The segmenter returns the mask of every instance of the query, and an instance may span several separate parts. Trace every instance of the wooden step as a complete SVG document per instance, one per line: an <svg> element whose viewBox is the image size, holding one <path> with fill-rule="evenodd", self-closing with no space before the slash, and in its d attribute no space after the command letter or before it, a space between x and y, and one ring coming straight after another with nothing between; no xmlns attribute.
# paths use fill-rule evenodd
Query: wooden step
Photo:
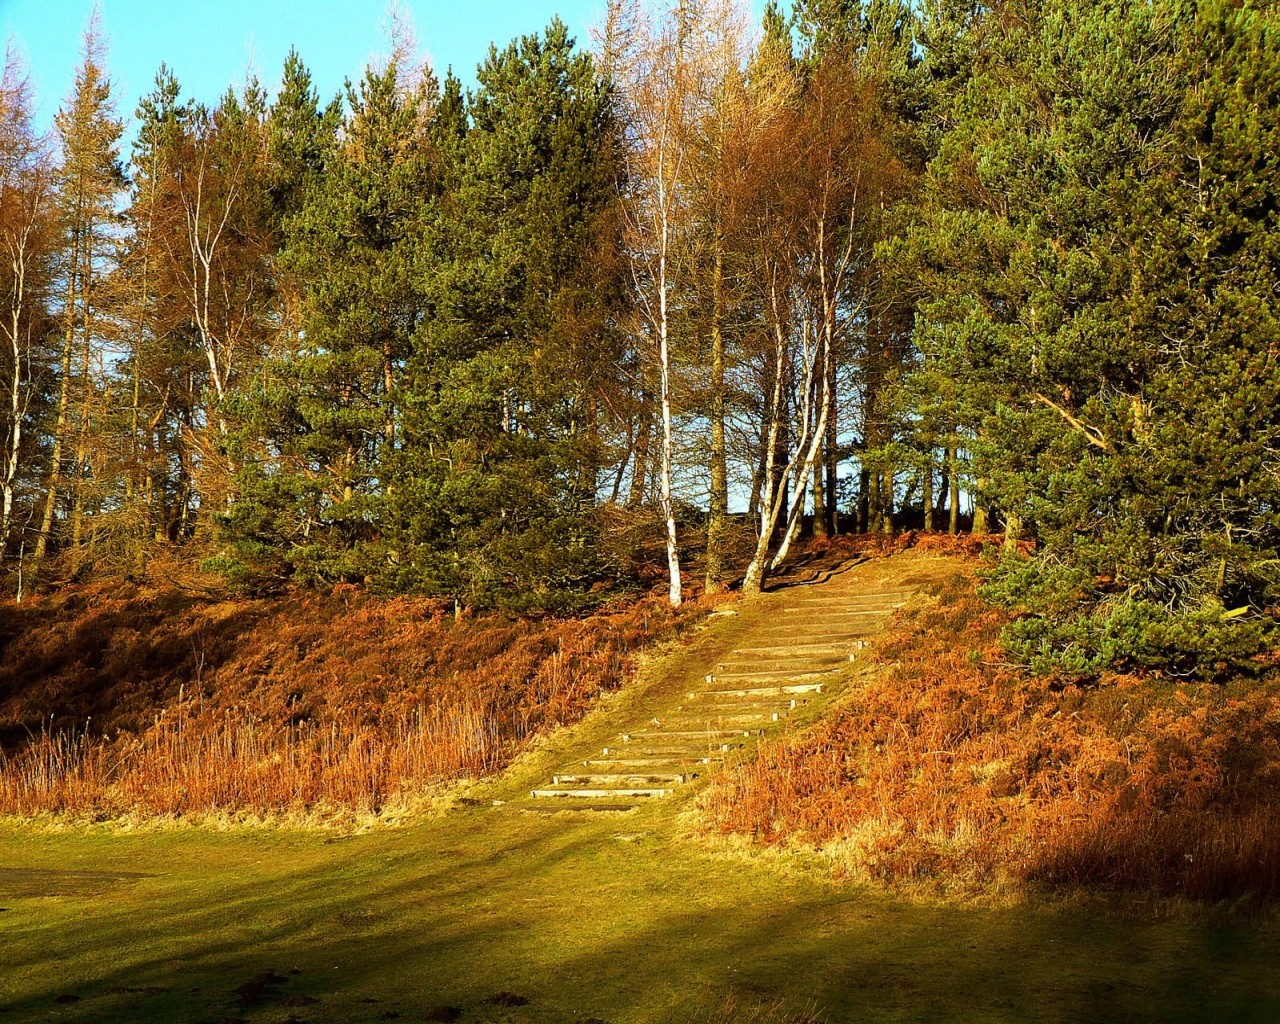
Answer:
<svg viewBox="0 0 1280 1024"><path fill-rule="evenodd" d="M637 741L667 739L700 739L715 743L739 737L753 736L753 731L745 729L727 729L709 730L668 731L664 730L648 730L623 734L621 739L628 744Z"/></svg>
<svg viewBox="0 0 1280 1024"><path fill-rule="evenodd" d="M839 675L844 669L844 665L832 668L803 671L772 670L752 671L718 672L706 675L705 680L708 684L741 681L745 682L787 680L798 682L808 682L824 680Z"/></svg>
<svg viewBox="0 0 1280 1024"><path fill-rule="evenodd" d="M619 758L647 760L680 760L688 762L696 762L708 758L712 760L723 759L723 755L745 748L745 739L740 739L735 741L707 743L677 746L639 746L635 745L603 749L600 759Z"/></svg>
<svg viewBox="0 0 1280 1024"><path fill-rule="evenodd" d="M857 606L870 605L900 607L906 604L908 599L915 594L914 590L868 593L857 592L845 593L830 593L796 594L787 595L784 599L791 604L819 607L832 604Z"/></svg>
<svg viewBox="0 0 1280 1024"><path fill-rule="evenodd" d="M607 774L553 775L552 786L570 785L575 786L602 787L620 785L647 786L661 784L680 785L690 780L688 775L673 773L630 773L628 774Z"/></svg>
<svg viewBox="0 0 1280 1024"><path fill-rule="evenodd" d="M787 607L780 610L790 617L802 618L805 627L820 628L824 626L854 622L865 623L873 623L877 619L887 619L893 612L884 610L861 610L845 609L817 610L798 607Z"/></svg>
<svg viewBox="0 0 1280 1024"><path fill-rule="evenodd" d="M740 697L730 701L709 703L703 702L676 705L675 711L679 712L712 714L722 712L730 714L745 708L752 708L763 714L792 711L807 705L809 701L805 698L768 698Z"/></svg>
<svg viewBox="0 0 1280 1024"><path fill-rule="evenodd" d="M878 631L869 629L836 628L825 630L797 623L793 625L772 626L759 632L757 639L771 644L775 641L779 644L786 644L790 639L803 638L807 643L826 644L836 644L850 642L875 636Z"/></svg>
<svg viewBox="0 0 1280 1024"><path fill-rule="evenodd" d="M848 662L849 654L844 650L838 650L827 654L818 654L810 653L772 656L772 657L736 655L716 663L714 672L781 671L791 670L812 671L838 667Z"/></svg>
<svg viewBox="0 0 1280 1024"><path fill-rule="evenodd" d="M771 687L759 687L736 689L720 689L689 692L689 698L713 696L714 697L737 696L741 697L762 696L781 696L795 694L822 694L825 685L821 683L801 683Z"/></svg>
<svg viewBox="0 0 1280 1024"><path fill-rule="evenodd" d="M635 788L588 788L566 789L535 789L531 791L531 796L537 799L565 799L569 798L592 799L629 799L640 798L653 799L666 797L673 791L668 788L639 787Z"/></svg>
<svg viewBox="0 0 1280 1024"><path fill-rule="evenodd" d="M641 748L634 743L602 748L601 757L685 758L691 760L697 760L743 746L743 740L738 740L691 743L680 744L651 745Z"/></svg>
<svg viewBox="0 0 1280 1024"><path fill-rule="evenodd" d="M746 647L735 650L730 657L735 660L756 657L767 660L773 657L838 656L846 654L850 649L850 643L806 643L790 645L778 645L762 647Z"/></svg>
<svg viewBox="0 0 1280 1024"><path fill-rule="evenodd" d="M586 758L582 763L585 768L600 768L604 769L668 767L701 767L722 763L725 759L717 754L695 758L691 757L619 758ZM696 772L684 773L692 778Z"/></svg>
<svg viewBox="0 0 1280 1024"><path fill-rule="evenodd" d="M775 710L763 711L751 716L749 721L742 721L739 725L753 727L743 731L753 736L772 724L787 720L791 714L791 710L783 708ZM692 728L707 720L694 717L687 719L670 719L665 724L669 727L675 729Z"/></svg>
<svg viewBox="0 0 1280 1024"><path fill-rule="evenodd" d="M665 717L654 724L660 729L676 729L693 733L701 726L708 730L742 729L747 731L752 725L770 720L771 714L776 714L778 709L766 709L742 711L720 714L708 713L702 708L690 708L682 715Z"/></svg>

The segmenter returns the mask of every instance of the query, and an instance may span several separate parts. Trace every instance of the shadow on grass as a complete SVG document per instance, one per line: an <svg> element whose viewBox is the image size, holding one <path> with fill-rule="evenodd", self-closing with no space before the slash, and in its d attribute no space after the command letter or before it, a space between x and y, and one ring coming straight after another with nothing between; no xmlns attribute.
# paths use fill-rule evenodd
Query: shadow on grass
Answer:
<svg viewBox="0 0 1280 1024"><path fill-rule="evenodd" d="M464 812L431 826L327 847L318 862L296 872L283 862L250 868L273 851L266 838L228 847L234 854L210 879L192 884L173 874L39 907L28 901L24 921L3 930L5 990L23 992L0 1016L1 1021L348 1021L458 1019L465 1021L702 1021L727 999L744 1008L778 1003L825 1021L1271 1021L1280 1018L1280 982L1273 969L1280 942L1262 928L1169 918L1140 922L1106 911L937 907L906 904L759 863L703 855L689 844L659 837L644 817L538 819L508 810ZM146 838L120 841L113 854L145 855Z"/></svg>

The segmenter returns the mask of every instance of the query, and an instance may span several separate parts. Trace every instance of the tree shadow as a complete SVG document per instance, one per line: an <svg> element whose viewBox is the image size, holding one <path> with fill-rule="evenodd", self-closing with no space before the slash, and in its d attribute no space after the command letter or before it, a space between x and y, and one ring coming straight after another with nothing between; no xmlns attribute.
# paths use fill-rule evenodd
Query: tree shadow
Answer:
<svg viewBox="0 0 1280 1024"><path fill-rule="evenodd" d="M207 891L173 898L138 915L135 902L99 907L93 929L71 937L32 923L11 933L11 949L51 948L53 968L2 1019L113 1022L251 1019L328 1021L423 1020L445 1007L460 1008L466 1021L708 1021L727 1000L744 1009L775 1005L825 1021L973 1021L1118 1022L1280 1019L1280 981L1274 971L1280 938L1263 928L1175 918L1136 920L1107 909L946 906L904 902L758 862L725 862L682 840L643 845L644 818L528 820L515 811L479 810L395 836L340 844L325 862L296 873L283 866L269 878L219 885L214 906ZM10 959L7 969L31 977L42 957ZM516 994L527 1004L492 1002L499 993ZM243 856L262 854L257 842Z"/></svg>

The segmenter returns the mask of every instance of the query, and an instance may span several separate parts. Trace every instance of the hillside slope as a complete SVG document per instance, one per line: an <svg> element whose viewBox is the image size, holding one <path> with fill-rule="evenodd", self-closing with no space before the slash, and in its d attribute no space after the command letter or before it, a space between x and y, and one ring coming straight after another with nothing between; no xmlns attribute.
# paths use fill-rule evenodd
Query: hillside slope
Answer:
<svg viewBox="0 0 1280 1024"><path fill-rule="evenodd" d="M97 588L21 605L0 604L0 752L10 759L0 772L0 811L54 810L95 815L307 811L317 806L355 812L377 811L388 800L452 778L496 771L536 736L580 717L600 693L616 688L628 677L636 653L705 613L696 602L675 612L657 596L628 599L584 617L564 619L491 615L458 620L436 601L371 597L352 587L326 594L302 592L282 600L219 601L121 588Z"/></svg>
<svg viewBox="0 0 1280 1024"><path fill-rule="evenodd" d="M1274 674L1215 686L1166 676L1107 676L1083 686L1031 675L1009 661L998 640L1006 615L984 604L975 594L976 561L954 561L945 579L927 583L897 627L867 653L868 672L817 729L763 746L758 756L721 775L702 802L716 828L779 845L800 842L823 848L837 871L876 881L979 890L1030 883L1099 885L1212 900L1280 898L1280 682Z"/></svg>
<svg viewBox="0 0 1280 1024"><path fill-rule="evenodd" d="M1274 1019L1280 1011L1279 942L1272 920L1179 913L1143 914L1095 901L1062 905L912 902L835 877L827 854L758 855L700 829L697 806L704 779L621 813L543 813L530 792L561 766L608 742L658 701L704 685L706 672L762 629L778 627L784 592L709 619L664 652L641 658L632 683L601 698L576 724L551 733L440 816L353 836L298 828L125 830L107 825L49 830L0 818L0 897L5 953L0 992L6 1022L230 1021L359 1024L380 1020L644 1024L1038 1021L1159 1022ZM867 585L921 586L955 569L954 561L910 553L857 568ZM865 650L849 667L834 723L858 704L876 654ZM788 743L799 749L830 726L795 722Z"/></svg>

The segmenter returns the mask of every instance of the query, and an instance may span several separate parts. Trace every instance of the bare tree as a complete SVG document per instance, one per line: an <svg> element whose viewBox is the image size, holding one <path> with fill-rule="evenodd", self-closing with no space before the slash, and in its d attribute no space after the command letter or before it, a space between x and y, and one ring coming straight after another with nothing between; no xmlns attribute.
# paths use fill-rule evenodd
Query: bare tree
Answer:
<svg viewBox="0 0 1280 1024"><path fill-rule="evenodd" d="M0 274L0 331L5 347L0 363L4 376L4 434L0 441L0 552L6 543L14 517L15 491L27 447L23 429L42 385L45 337L49 327L43 306L49 284L48 248L52 237L52 174L44 139L35 136L31 125L29 90L24 67L9 49L0 78L0 246L4 261Z"/></svg>
<svg viewBox="0 0 1280 1024"><path fill-rule="evenodd" d="M84 486L95 358L100 346L98 287L110 271L107 262L114 244L112 227L116 220L115 199L124 182L118 152L123 123L114 115L110 84L105 75L96 13L85 32L83 56L70 99L55 119L61 146L61 160L56 173L61 235L60 253L63 299L61 311L62 347L52 455L35 555L37 562L45 557L60 496L64 488L66 452L74 426L75 459L70 468L76 497L72 529L74 540L79 541L84 510ZM72 408L73 388L78 406Z"/></svg>
<svg viewBox="0 0 1280 1024"><path fill-rule="evenodd" d="M689 65L692 16L689 3L683 1L652 14L637 0L610 0L602 57L616 85L628 144L623 205L635 298L643 332L656 350L662 430L659 469L660 506L664 518L671 605L678 606L682 600L681 572L672 484L674 450L671 352L678 251L688 238L689 142L694 73Z"/></svg>
<svg viewBox="0 0 1280 1024"><path fill-rule="evenodd" d="M835 362L854 325L866 317L868 283L886 183L895 173L895 164L877 134L875 94L853 59L834 53L811 72L793 122L770 140L775 149L757 159L764 176L758 187L759 219L756 273L773 345L773 389L765 413L768 422L757 547L744 579L744 591L758 592L769 575L785 559L796 536L824 443L829 444L836 388ZM778 439L787 430L795 443L785 460L778 452ZM780 524L783 528L780 545L772 557L768 554Z"/></svg>
<svg viewBox="0 0 1280 1024"><path fill-rule="evenodd" d="M258 340L268 292L267 242L253 216L257 187L263 178L257 172L264 145L260 113L229 94L215 111L197 107L184 131L172 174L173 194L183 219L180 235L170 240L172 261L180 279L207 368L213 408L211 418L223 439L230 433L224 407L231 388Z"/></svg>

